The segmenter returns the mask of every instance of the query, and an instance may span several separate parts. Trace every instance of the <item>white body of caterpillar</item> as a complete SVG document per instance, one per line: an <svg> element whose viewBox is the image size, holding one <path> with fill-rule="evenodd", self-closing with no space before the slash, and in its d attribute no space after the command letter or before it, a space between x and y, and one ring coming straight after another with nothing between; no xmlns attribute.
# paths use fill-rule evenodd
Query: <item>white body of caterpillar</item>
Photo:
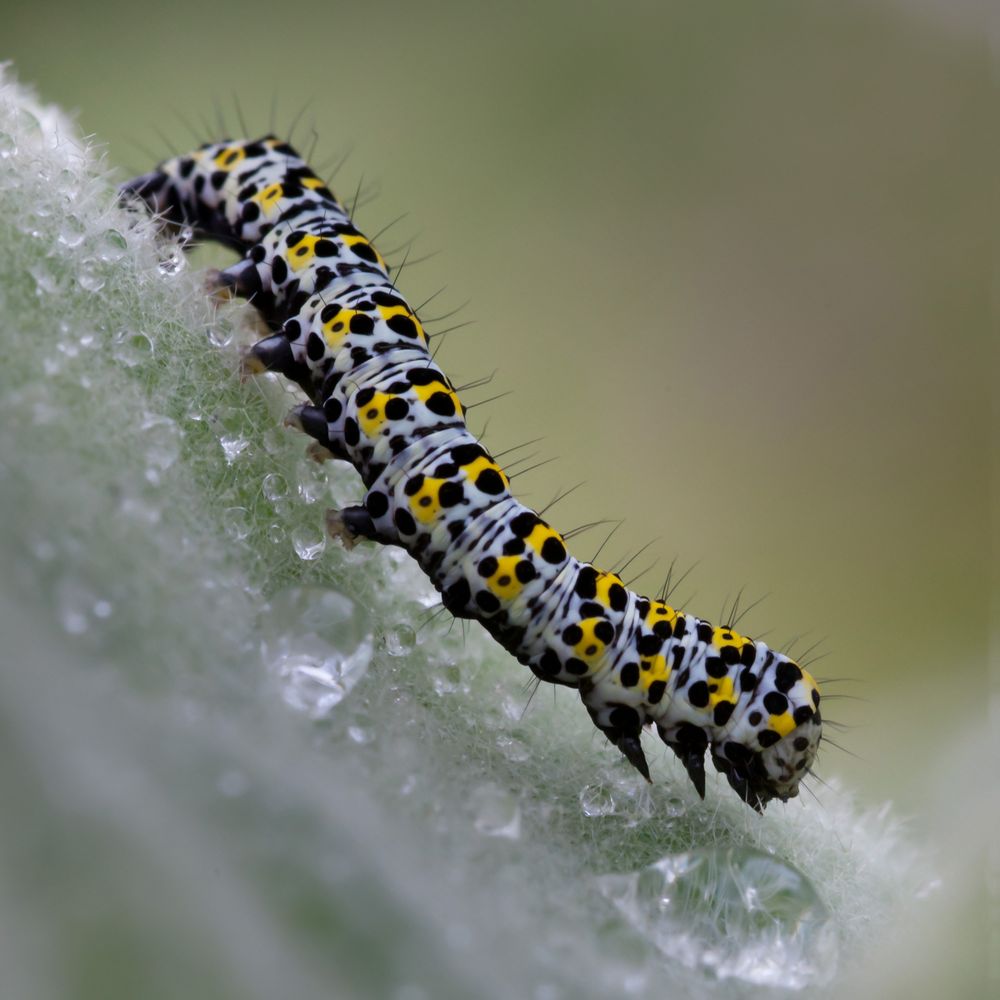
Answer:
<svg viewBox="0 0 1000 1000"><path fill-rule="evenodd" d="M649 772L639 735L650 724L681 760L700 795L705 796L705 751L742 799L760 811L771 798L794 798L822 737L818 686L792 659L755 641L627 589L619 577L572 557L561 535L511 494L508 477L466 426L462 405L450 381L431 359L420 320L397 290L381 257L351 221L344 207L290 146L270 136L254 141L223 141L174 158L123 186L123 195L139 197L169 224L183 226L242 250L244 258L219 276L219 285L251 300L273 332L250 351L249 368L277 370L299 383L311 401L293 410L292 420L336 457L355 466L367 490L360 504L328 515L331 528L349 541L359 537L403 547L427 573L452 615L478 620L497 641L542 680L576 688L594 723L648 780Z"/></svg>

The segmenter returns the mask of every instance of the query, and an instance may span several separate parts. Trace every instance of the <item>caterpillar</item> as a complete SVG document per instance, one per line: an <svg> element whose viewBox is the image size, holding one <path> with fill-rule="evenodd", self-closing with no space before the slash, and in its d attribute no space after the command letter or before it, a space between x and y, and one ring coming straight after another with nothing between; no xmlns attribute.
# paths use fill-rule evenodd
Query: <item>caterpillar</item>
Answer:
<svg viewBox="0 0 1000 1000"><path fill-rule="evenodd" d="M138 200L167 226L184 227L241 251L241 260L213 277L214 288L250 300L270 330L244 357L247 372L276 371L298 383L309 401L295 407L287 420L314 439L313 450L353 464L366 490L361 503L327 513L328 531L349 545L362 538L403 548L419 563L453 616L479 621L491 636L543 681L576 689L594 724L648 781L651 775L639 737L648 725L679 758L700 797L705 798L705 754L744 802L760 812L770 800L794 798L814 759L821 739L820 693L813 677L789 657L749 638L629 590L619 576L572 557L562 535L511 493L509 477L468 428L457 390L431 357L422 323L395 285L384 259L353 223L343 204L289 144L269 135L257 140L224 140L172 158L120 187L123 200Z"/></svg>

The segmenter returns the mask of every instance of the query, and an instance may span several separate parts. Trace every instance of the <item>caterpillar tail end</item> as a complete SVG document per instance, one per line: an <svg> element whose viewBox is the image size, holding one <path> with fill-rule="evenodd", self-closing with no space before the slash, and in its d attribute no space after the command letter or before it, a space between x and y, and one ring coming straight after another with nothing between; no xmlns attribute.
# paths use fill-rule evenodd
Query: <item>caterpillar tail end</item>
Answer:
<svg viewBox="0 0 1000 1000"><path fill-rule="evenodd" d="M158 200L157 196L169 183L169 177L158 169L134 178L120 185L118 189L118 196L121 201L138 200L154 211L158 211Z"/></svg>

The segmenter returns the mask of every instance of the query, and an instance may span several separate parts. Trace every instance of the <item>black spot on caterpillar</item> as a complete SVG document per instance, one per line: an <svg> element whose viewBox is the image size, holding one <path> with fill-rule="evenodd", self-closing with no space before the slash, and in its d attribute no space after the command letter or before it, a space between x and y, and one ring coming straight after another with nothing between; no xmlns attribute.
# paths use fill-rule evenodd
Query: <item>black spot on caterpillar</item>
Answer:
<svg viewBox="0 0 1000 1000"><path fill-rule="evenodd" d="M328 513L328 528L350 545L358 537L405 548L427 574L453 616L478 620L497 641L542 680L576 688L594 723L648 781L650 774L639 736L648 724L679 757L701 797L705 793L705 752L743 800L760 811L770 799L794 797L817 752L821 734L820 695L814 678L788 657L742 635L628 590L619 577L572 557L561 534L511 494L507 475L466 426L463 407L451 382L431 359L421 321L394 285L382 256L353 224L343 205L289 145L269 136L253 141L224 141L163 162L154 171L122 185L122 196L139 198L169 225L190 227L203 236L238 248L244 258L218 276L218 285L251 300L272 332L250 349L247 370L281 372L300 386L311 401L294 409L290 420L335 457L353 464L367 491L361 504Z"/></svg>

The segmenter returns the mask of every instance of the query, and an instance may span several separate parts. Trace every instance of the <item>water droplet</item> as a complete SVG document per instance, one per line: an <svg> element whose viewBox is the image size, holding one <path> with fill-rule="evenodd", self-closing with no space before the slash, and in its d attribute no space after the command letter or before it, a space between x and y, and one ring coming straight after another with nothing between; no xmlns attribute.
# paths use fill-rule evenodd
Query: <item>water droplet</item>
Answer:
<svg viewBox="0 0 1000 1000"><path fill-rule="evenodd" d="M370 731L361 726L353 725L347 728L348 737L355 743L359 745L365 745L373 742L374 738Z"/></svg>
<svg viewBox="0 0 1000 1000"><path fill-rule="evenodd" d="M122 516L151 527L156 525L162 520L162 510L158 503L152 501L146 496L129 491L122 494L119 501L119 510Z"/></svg>
<svg viewBox="0 0 1000 1000"><path fill-rule="evenodd" d="M58 192L61 203L68 209L74 207L78 202L81 195L82 187L78 172L67 167L60 170L58 174L55 186Z"/></svg>
<svg viewBox="0 0 1000 1000"><path fill-rule="evenodd" d="M319 558L325 550L327 541L326 536L320 529L311 527L298 527L291 534L292 545L298 557L304 561L313 561Z"/></svg>
<svg viewBox="0 0 1000 1000"><path fill-rule="evenodd" d="M111 228L104 231L97 240L95 250L99 259L106 263L116 262L123 257L127 249L127 240L123 233L116 229Z"/></svg>
<svg viewBox="0 0 1000 1000"><path fill-rule="evenodd" d="M285 703L315 719L325 718L363 676L372 658L373 646L371 629L366 613L347 597L331 589L312 586L292 586L284 589L274 596L260 616L258 624L262 659L272 676L277 678Z"/></svg>
<svg viewBox="0 0 1000 1000"><path fill-rule="evenodd" d="M285 447L288 441L288 431L280 426L275 427L271 427L263 434L263 446L265 451L271 455L275 455L281 452Z"/></svg>
<svg viewBox="0 0 1000 1000"><path fill-rule="evenodd" d="M87 631L88 623L86 616L79 611L70 609L62 612L61 619L64 630L69 634L74 635L82 635Z"/></svg>
<svg viewBox="0 0 1000 1000"><path fill-rule="evenodd" d="M211 425L216 433L227 463L231 465L243 454L251 455L250 440L242 433L246 423L246 416L243 410L237 407L221 407L210 416Z"/></svg>
<svg viewBox="0 0 1000 1000"><path fill-rule="evenodd" d="M78 356L80 352L80 346L77 340L75 338L67 340L60 340L56 345L59 352L67 357L73 358Z"/></svg>
<svg viewBox="0 0 1000 1000"><path fill-rule="evenodd" d="M55 585L55 604L60 622L64 630L71 635L81 635L88 631L90 624L90 616L95 605L95 598L90 588L74 577L62 577Z"/></svg>
<svg viewBox="0 0 1000 1000"><path fill-rule="evenodd" d="M267 529L267 538L271 544L278 545L284 542L286 538L286 531L283 525L277 522L272 522Z"/></svg>
<svg viewBox="0 0 1000 1000"><path fill-rule="evenodd" d="M598 783L585 786L580 792L579 797L582 812L589 817L599 817L613 815L616 811L616 804L610 789L606 785Z"/></svg>
<svg viewBox="0 0 1000 1000"><path fill-rule="evenodd" d="M297 490L300 497L305 503L310 504L329 498L329 490L326 472L321 464L310 459L305 459L298 464L297 471Z"/></svg>
<svg viewBox="0 0 1000 1000"><path fill-rule="evenodd" d="M522 720L526 712L528 706L527 699L527 695L519 693L515 695L508 694L503 697L500 702L500 709L508 721L518 723Z"/></svg>
<svg viewBox="0 0 1000 1000"><path fill-rule="evenodd" d="M0 159L7 159L16 155L18 150L15 138L6 132L0 131Z"/></svg>
<svg viewBox="0 0 1000 1000"><path fill-rule="evenodd" d="M474 790L470 798L471 804L474 811L474 827L480 833L488 836L517 840L520 836L521 814L517 798L510 792L492 783L488 783Z"/></svg>
<svg viewBox="0 0 1000 1000"><path fill-rule="evenodd" d="M357 484L353 477L343 476L333 476L330 481L332 506L342 508L357 502L358 489Z"/></svg>
<svg viewBox="0 0 1000 1000"><path fill-rule="evenodd" d="M159 484L163 472L171 467L180 455L181 441L180 431L175 422L168 417L157 415L145 416L140 428L144 433L144 451L147 461L146 478L150 483Z"/></svg>
<svg viewBox="0 0 1000 1000"><path fill-rule="evenodd" d="M522 763L530 759L531 752L528 746L522 741L517 738L504 734L500 734L497 738L496 742L498 747L507 759L516 763Z"/></svg>
<svg viewBox="0 0 1000 1000"><path fill-rule="evenodd" d="M250 443L249 439L240 434L232 435L222 434L219 439L219 442L224 454L227 464L233 464L249 447Z"/></svg>
<svg viewBox="0 0 1000 1000"><path fill-rule="evenodd" d="M55 271L51 262L45 261L31 265L28 269L36 284L36 295L53 294L59 290L61 282L60 277Z"/></svg>
<svg viewBox="0 0 1000 1000"><path fill-rule="evenodd" d="M74 248L83 243L86 235L85 227L79 218L74 215L69 215L64 218L57 235L57 240L60 244L69 248Z"/></svg>
<svg viewBox="0 0 1000 1000"><path fill-rule="evenodd" d="M228 320L216 317L212 324L205 328L208 340L214 347L221 348L227 347L234 340L234 333L233 326Z"/></svg>
<svg viewBox="0 0 1000 1000"><path fill-rule="evenodd" d="M15 131L23 133L31 139L37 139L42 131L40 120L36 115L23 106L11 108L9 119Z"/></svg>
<svg viewBox="0 0 1000 1000"><path fill-rule="evenodd" d="M90 293L95 293L103 289L106 283L106 278L95 266L86 264L82 265L77 274L77 282L82 289Z"/></svg>
<svg viewBox="0 0 1000 1000"><path fill-rule="evenodd" d="M113 340L112 353L117 361L129 368L135 367L151 359L153 355L153 343L147 335L141 332L123 329L116 334Z"/></svg>
<svg viewBox="0 0 1000 1000"><path fill-rule="evenodd" d="M176 244L166 244L160 249L157 267L160 274L166 277L174 277L182 271L186 265L186 260L182 248Z"/></svg>
<svg viewBox="0 0 1000 1000"><path fill-rule="evenodd" d="M48 538L34 538L30 544L31 550L37 560L44 562L50 562L55 559L57 552L55 545Z"/></svg>
<svg viewBox="0 0 1000 1000"><path fill-rule="evenodd" d="M667 957L722 978L735 978L751 984L797 989L828 983L836 970L838 943L830 915L811 882L795 868L762 851L750 848L711 847L670 855L634 873L603 876L597 881L602 892L613 902L631 926Z"/></svg>
<svg viewBox="0 0 1000 1000"><path fill-rule="evenodd" d="M667 793L661 796L657 804L657 810L662 816L667 817L674 818L682 816L688 809L688 804L686 800L683 796L676 793Z"/></svg>
<svg viewBox="0 0 1000 1000"><path fill-rule="evenodd" d="M250 511L243 507L229 507L223 513L224 530L229 537L238 541L246 539L251 531L251 518Z"/></svg>
<svg viewBox="0 0 1000 1000"><path fill-rule="evenodd" d="M389 630L384 635L384 644L386 652L391 656L397 657L404 656L416 646L416 635L413 629L405 624L400 624Z"/></svg>
<svg viewBox="0 0 1000 1000"><path fill-rule="evenodd" d="M439 696L454 693L459 689L461 681L461 671L456 663L442 665L435 673L433 677L433 686L435 691Z"/></svg>
<svg viewBox="0 0 1000 1000"><path fill-rule="evenodd" d="M284 477L278 473L270 473L263 478L262 485L262 491L264 495L268 500L275 501L283 498L288 495L288 484Z"/></svg>

